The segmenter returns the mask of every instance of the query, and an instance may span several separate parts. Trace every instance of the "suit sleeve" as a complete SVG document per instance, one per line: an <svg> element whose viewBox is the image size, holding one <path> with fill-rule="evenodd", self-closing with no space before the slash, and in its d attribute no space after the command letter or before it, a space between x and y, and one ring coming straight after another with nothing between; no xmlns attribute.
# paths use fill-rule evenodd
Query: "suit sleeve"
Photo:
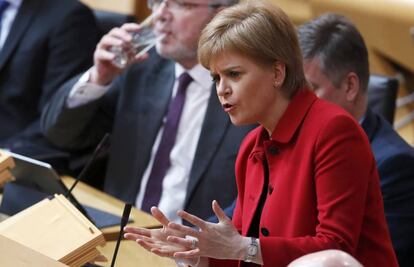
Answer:
<svg viewBox="0 0 414 267"><path fill-rule="evenodd" d="M105 134L112 131L114 116L118 95L119 82L114 82L108 92L101 98L75 108L67 108L66 104L66 100L73 86L78 80L80 76L76 76L64 84L46 105L42 113L41 120L42 131L49 141L58 147L71 150L76 150L85 148L96 145Z"/></svg>
<svg viewBox="0 0 414 267"><path fill-rule="evenodd" d="M414 192L414 153L412 149L408 151L395 154L379 164L378 168L381 178L381 187L383 196L385 213L394 248L401 266L410 266L414 261Z"/></svg>

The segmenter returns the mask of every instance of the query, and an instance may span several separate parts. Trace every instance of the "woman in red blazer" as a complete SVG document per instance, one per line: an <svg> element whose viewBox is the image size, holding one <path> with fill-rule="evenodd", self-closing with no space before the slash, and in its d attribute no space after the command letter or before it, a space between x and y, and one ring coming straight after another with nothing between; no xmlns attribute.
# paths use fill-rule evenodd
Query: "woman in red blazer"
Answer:
<svg viewBox="0 0 414 267"><path fill-rule="evenodd" d="M349 253L365 266L397 266L384 216L378 176L374 159L367 139L355 120L342 109L317 98L307 87L303 72L301 56L294 27L286 15L279 8L264 2L252 1L222 10L204 30L199 42L199 58L202 64L209 69L216 84L218 97L234 124L239 125L258 122L260 126L251 132L241 145L236 164L238 197L232 223L217 204L213 201L213 209L219 219L217 224L209 223L183 211L178 212L181 217L199 228L195 229L170 222L154 207L153 214L165 227L161 230L147 230L127 228L127 238L135 240L144 247L159 255L175 257L192 266L285 266L302 255L326 249L338 249Z"/></svg>

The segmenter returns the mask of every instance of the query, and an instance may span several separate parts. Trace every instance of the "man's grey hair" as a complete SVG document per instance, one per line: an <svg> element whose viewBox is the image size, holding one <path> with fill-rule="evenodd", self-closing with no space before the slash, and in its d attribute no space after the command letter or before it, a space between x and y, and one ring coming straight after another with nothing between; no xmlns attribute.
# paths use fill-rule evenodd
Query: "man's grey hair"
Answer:
<svg viewBox="0 0 414 267"><path fill-rule="evenodd" d="M319 59L322 71L331 81L338 88L341 82L349 72L353 72L358 75L360 82L360 86L363 91L366 90L369 78L369 69L367 48L361 35L353 23L345 17L334 13L327 13L305 24L298 27L298 38L304 60Z"/></svg>

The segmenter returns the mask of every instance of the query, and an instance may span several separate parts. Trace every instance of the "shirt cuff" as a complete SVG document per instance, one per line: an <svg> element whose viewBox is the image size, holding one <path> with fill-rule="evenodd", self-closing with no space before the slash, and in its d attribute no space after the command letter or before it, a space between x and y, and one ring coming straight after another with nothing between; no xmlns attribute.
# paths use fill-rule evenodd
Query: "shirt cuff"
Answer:
<svg viewBox="0 0 414 267"><path fill-rule="evenodd" d="M82 105L86 104L102 97L109 89L110 85L103 86L94 84L89 82L91 69L84 73L78 81L72 88L66 101L67 108L75 108Z"/></svg>

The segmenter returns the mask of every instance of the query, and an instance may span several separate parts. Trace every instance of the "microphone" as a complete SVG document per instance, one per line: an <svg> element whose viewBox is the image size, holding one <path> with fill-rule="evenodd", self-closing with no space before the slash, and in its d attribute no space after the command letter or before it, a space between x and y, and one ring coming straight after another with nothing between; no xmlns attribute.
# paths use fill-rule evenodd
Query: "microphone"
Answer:
<svg viewBox="0 0 414 267"><path fill-rule="evenodd" d="M98 156L109 147L109 138L110 134L106 133L97 146L94 151L92 155L89 159L87 163L83 168L80 173L75 180L75 181L69 190L68 189L64 195L64 196L71 201L80 212L89 220L93 223L95 224L81 204L79 203L71 193L80 180L83 180L87 172L95 161ZM64 188L66 188L65 185Z"/></svg>
<svg viewBox="0 0 414 267"><path fill-rule="evenodd" d="M124 231L123 230L127 223L128 222L131 209L132 205L131 203L126 203L124 207L122 218L121 220L120 231L117 241L113 256L111 264L111 267L114 267L120 244L123 234Z"/></svg>
<svg viewBox="0 0 414 267"><path fill-rule="evenodd" d="M109 143L109 133L106 133L97 146L94 151L87 163L81 171L74 183L71 187L66 194L66 197L71 194L72 191L79 181L84 179L84 177L87 172L95 161L97 157L104 149L108 147Z"/></svg>

